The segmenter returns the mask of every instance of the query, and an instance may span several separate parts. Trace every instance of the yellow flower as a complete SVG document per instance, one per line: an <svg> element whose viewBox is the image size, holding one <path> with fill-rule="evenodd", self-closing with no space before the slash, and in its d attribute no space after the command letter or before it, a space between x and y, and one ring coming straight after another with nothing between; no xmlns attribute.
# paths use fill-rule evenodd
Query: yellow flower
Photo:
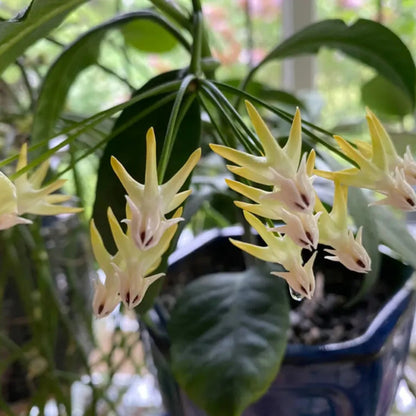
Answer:
<svg viewBox="0 0 416 416"><path fill-rule="evenodd" d="M319 243L333 247L325 250L332 256L326 256L327 259L341 262L347 268L356 272L365 273L371 270L371 259L362 244L362 227L359 228L355 240L352 231L348 229L348 223L347 200L348 188L335 181L334 200L332 209L329 214L317 196L316 198L315 209L321 213L318 224L319 230Z"/></svg>
<svg viewBox="0 0 416 416"><path fill-rule="evenodd" d="M157 245L162 236L167 229L177 223L181 218L166 219L164 215L175 209L188 197L191 192L190 190L178 192L199 160L201 153L200 148L194 151L183 166L172 178L162 185L158 185L156 153L156 142L153 127L147 131L146 142L147 146L146 151L146 159L145 182L146 183L142 184L134 180L128 173L120 162L114 157L110 158L113 169L127 192L126 199L131 211L131 218L125 220L129 225L133 239L138 247L145 251Z"/></svg>
<svg viewBox="0 0 416 416"><path fill-rule="evenodd" d="M227 166L231 172L247 179L261 184L273 186L273 192L268 196L285 204L287 208L297 211L306 212L312 212L314 204L314 191L312 185L313 178L307 173L306 154L301 159L301 115L297 109L291 128L288 141L283 148L277 142L256 110L250 103L246 101L246 105L250 118L263 147L264 155L256 156L224 146L212 144L210 146L213 151L226 159L240 166Z"/></svg>
<svg viewBox="0 0 416 416"><path fill-rule="evenodd" d="M110 207L108 208L108 218L113 236L118 251L114 256L110 255L105 248L101 237L92 219L91 224L91 240L95 257L100 267L104 272L106 276L104 284L97 280L95 284L95 293L93 303L94 314L98 317L103 317L109 314L118 304L121 299L128 308L133 308L141 302L149 286L165 273L150 275L160 264L162 255L166 252L177 228L177 223L167 229L161 237L158 244L144 250L140 249L133 240L130 226L125 234ZM183 213L180 207L172 217L177 218ZM127 219L131 216L127 205Z"/></svg>
<svg viewBox="0 0 416 416"><path fill-rule="evenodd" d="M36 171L29 176L27 173L20 174L14 182L16 188L17 202L17 213L20 215L26 213L41 215L55 215L65 213L76 213L82 211L82 208L63 206L57 204L69 200L71 196L59 194L50 194L62 187L66 180L60 179L44 187L40 187L46 175L49 167L49 160L41 165ZM23 144L19 157L16 170L18 171L27 166L27 144Z"/></svg>
<svg viewBox="0 0 416 416"><path fill-rule="evenodd" d="M352 186L370 189L385 195L384 199L374 202L373 204L383 205L387 204L405 211L416 211L416 194L411 185L416 183L416 164L408 148L403 158L399 157L392 141L378 119L371 111L367 110L367 117L371 138L371 146L359 142L356 148L339 136L333 136L344 153L359 166L336 172L327 172L315 170L316 174L332 180L338 180L344 185Z"/></svg>
<svg viewBox="0 0 416 416"><path fill-rule="evenodd" d="M270 231L276 231L287 234L295 243L304 248L309 249L316 248L318 243L319 238L318 221L319 214L315 215L309 212L290 211L282 204L270 197L271 193L233 180L226 179L226 182L230 188L248 198L252 199L257 204L252 204L240 201L235 201L235 205L242 209L257 215L274 220L281 220L286 224L270 229Z"/></svg>
<svg viewBox="0 0 416 416"><path fill-rule="evenodd" d="M304 265L301 255L301 247L297 245L287 236L277 236L266 228L266 226L251 213L244 211L244 215L249 224L254 227L268 246L259 246L232 239L229 240L236 246L250 254L265 261L277 263L281 264L286 270L285 272L273 272L271 273L286 280L291 288L302 296L310 299L314 293L315 285L315 280L313 270L313 265L317 252L314 252L310 259Z"/></svg>
<svg viewBox="0 0 416 416"><path fill-rule="evenodd" d="M16 189L12 182L7 178L7 176L0 172L0 230L2 230L10 228L17 224L24 224L31 223L31 221L18 216L17 200Z"/></svg>

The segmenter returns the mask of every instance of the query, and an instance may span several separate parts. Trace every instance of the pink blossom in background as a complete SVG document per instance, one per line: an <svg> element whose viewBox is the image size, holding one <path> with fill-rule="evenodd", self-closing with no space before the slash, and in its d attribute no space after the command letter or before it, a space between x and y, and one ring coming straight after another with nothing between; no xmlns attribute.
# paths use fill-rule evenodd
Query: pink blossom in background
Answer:
<svg viewBox="0 0 416 416"><path fill-rule="evenodd" d="M218 48L214 47L219 43L214 41L213 55L224 65L233 65L238 59L241 51L241 47L240 43L235 35L235 29L231 27L229 23L230 19L225 8L217 5L209 4L205 4L203 8L205 16L208 22L208 26L212 29L216 37L220 42L220 47Z"/></svg>
<svg viewBox="0 0 416 416"><path fill-rule="evenodd" d="M365 1L366 0L339 0L339 5L344 8L351 9L357 9L364 5Z"/></svg>
<svg viewBox="0 0 416 416"><path fill-rule="evenodd" d="M165 72L171 70L172 66L168 61L161 59L159 55L153 54L149 54L148 57L148 62L151 67L155 69L159 73Z"/></svg>
<svg viewBox="0 0 416 416"><path fill-rule="evenodd" d="M261 48L255 48L250 51L246 49L243 49L239 57L239 61L243 63L248 63L251 56L251 63L254 65L258 64L264 57L265 56L267 52L265 49Z"/></svg>
<svg viewBox="0 0 416 416"><path fill-rule="evenodd" d="M236 0L238 6L244 10L248 2L249 9L252 16L262 18L269 20L275 19L276 15L280 13L281 5L283 0Z"/></svg>

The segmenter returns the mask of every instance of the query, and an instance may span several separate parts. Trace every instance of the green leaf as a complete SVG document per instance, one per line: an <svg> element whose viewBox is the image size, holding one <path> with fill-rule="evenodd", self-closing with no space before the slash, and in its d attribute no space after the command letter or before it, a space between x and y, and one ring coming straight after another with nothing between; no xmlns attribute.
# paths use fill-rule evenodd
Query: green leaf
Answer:
<svg viewBox="0 0 416 416"><path fill-rule="evenodd" d="M363 103L374 111L389 116L394 116L403 117L412 112L412 103L408 96L399 88L383 77L378 75L373 78L364 84L361 88L362 99Z"/></svg>
<svg viewBox="0 0 416 416"><path fill-rule="evenodd" d="M66 16L73 10L88 0L67 0L63 1L51 0L32 0L29 6L12 19L8 21L0 22L0 74L12 63L30 46L40 39L47 35L50 31L59 26Z"/></svg>
<svg viewBox="0 0 416 416"><path fill-rule="evenodd" d="M120 16L110 20L96 27L85 33L72 43L57 59L49 70L43 82L38 101L33 123L32 134L32 143L36 143L46 138L52 137L55 125L64 106L69 89L74 82L76 78L83 70L96 63L99 57L101 43L105 38L109 31L117 29L121 29L126 25L139 22L147 22L151 21L153 25L159 27L159 31L168 32L175 36L185 47L189 49L189 45L175 29L170 23L160 16L150 11L140 11L142 12L131 13Z"/></svg>
<svg viewBox="0 0 416 416"><path fill-rule="evenodd" d="M405 220L396 216L389 208L384 207L375 206L371 208L373 210L373 214L376 219L378 227L378 231L380 236L380 241L400 256L402 260L410 265L414 268L416 268L416 242L413 236L408 231Z"/></svg>
<svg viewBox="0 0 416 416"><path fill-rule="evenodd" d="M354 222L357 227L363 226L363 244L367 251L371 259L371 271L364 275L363 276L363 282L359 292L354 298L350 300L349 305L353 304L361 299L365 294L369 292L376 282L379 277L381 261L381 255L378 248L379 244L379 240L378 227L371 208L368 207L368 201L361 189L349 187L348 206L348 211L353 218Z"/></svg>
<svg viewBox="0 0 416 416"><path fill-rule="evenodd" d="M161 106L158 110L148 113L143 117L136 117L169 94L160 94L139 101L125 109L118 118L112 130L119 132L109 140L100 161L96 190L96 197L93 210L93 216L98 229L108 250L112 252L116 249L113 241L106 214L109 205L118 219L125 218L125 191L111 167L110 158L113 155L120 161L132 177L139 182L144 183L145 162L146 154L146 134L149 128L154 127L157 145L157 159L160 156L173 103L169 102ZM165 181L180 169L193 151L199 146L201 137L201 122L198 102L194 100L184 117L178 129L177 136L167 168L165 177ZM135 95L139 94L168 82L181 79L186 75L185 71L178 70L165 73L155 77L145 84ZM150 306L157 291L163 279L159 279L147 292L139 310L145 310ZM165 260L160 268L162 269L167 265Z"/></svg>
<svg viewBox="0 0 416 416"><path fill-rule="evenodd" d="M245 92L253 95L263 100L269 101L276 102L290 106L294 107L298 106L302 109L306 109L304 103L294 95L282 90L278 90L271 87L263 83L256 81L251 80L245 89ZM234 78L223 81L226 84L237 88L241 83L241 79ZM233 94L228 94L231 96Z"/></svg>
<svg viewBox="0 0 416 416"><path fill-rule="evenodd" d="M179 383L192 400L201 407L211 416L239 416L247 406L262 396L266 391L278 372L287 342L288 317L289 305L286 286L284 282L269 275L266 271L255 268L250 268L244 272L212 274L199 278L187 286L177 302L172 314L168 329L171 342L172 369Z"/></svg>
<svg viewBox="0 0 416 416"><path fill-rule="evenodd" d="M177 39L155 22L148 20L131 21L122 27L121 32L123 35L125 42L129 45L141 51L152 53L160 53L167 52L175 48L178 44Z"/></svg>
<svg viewBox="0 0 416 416"><path fill-rule="evenodd" d="M364 19L360 19L350 26L346 25L342 20L335 19L322 21L311 25L299 31L284 41L270 52L251 72L247 80L264 64L274 59L280 59L305 54L315 54L323 47L333 48L341 51L347 55L371 67L405 92L413 105L415 98L415 65L408 49L398 36L386 27L376 22Z"/></svg>

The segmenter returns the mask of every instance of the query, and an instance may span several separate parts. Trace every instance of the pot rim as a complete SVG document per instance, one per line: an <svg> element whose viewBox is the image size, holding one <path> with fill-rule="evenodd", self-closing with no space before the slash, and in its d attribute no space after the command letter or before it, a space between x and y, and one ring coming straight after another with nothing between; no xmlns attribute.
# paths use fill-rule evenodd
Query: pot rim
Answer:
<svg viewBox="0 0 416 416"><path fill-rule="evenodd" d="M284 361L331 361L346 358L374 355L378 354L389 337L393 329L399 322L408 309L413 310L416 304L416 291L412 282L415 272L407 280L403 286L391 297L377 314L365 332L361 335L355 338L345 341L334 343L316 345L288 344L286 350ZM206 244L216 239L234 237L244 234L242 226L233 226L220 229L218 228L205 231L194 238L189 242L179 243L178 247L170 256L168 262L169 265L185 259L189 255Z"/></svg>

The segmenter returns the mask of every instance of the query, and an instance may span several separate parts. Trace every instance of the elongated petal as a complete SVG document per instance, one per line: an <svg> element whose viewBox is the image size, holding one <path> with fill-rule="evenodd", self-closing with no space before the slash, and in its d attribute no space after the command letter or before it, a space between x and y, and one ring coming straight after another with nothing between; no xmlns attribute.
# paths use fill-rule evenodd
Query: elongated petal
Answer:
<svg viewBox="0 0 416 416"><path fill-rule="evenodd" d="M145 182L144 193L146 198L152 196L159 194L158 185L157 163L156 152L156 141L154 132L154 128L150 128L147 133L146 138L146 161L145 178Z"/></svg>
<svg viewBox="0 0 416 416"><path fill-rule="evenodd" d="M384 167L388 166L391 167L391 164L396 162L398 155L391 139L387 132L379 120L374 113L367 109L367 120L372 140L373 162L377 165L381 167L378 163L384 161L385 163Z"/></svg>
<svg viewBox="0 0 416 416"><path fill-rule="evenodd" d="M288 156L295 164L299 162L301 154L302 138L301 118L301 114L299 108L297 108L295 114L290 131L288 140L286 144L283 149Z"/></svg>
<svg viewBox="0 0 416 416"><path fill-rule="evenodd" d="M141 203L143 196L144 185L143 185L136 181L129 174L121 163L113 156L111 156L111 165L118 178L127 192L130 196L135 202L137 204Z"/></svg>
<svg viewBox="0 0 416 416"><path fill-rule="evenodd" d="M190 156L186 162L176 174L169 180L161 186L161 190L162 200L165 201L164 208L164 214L171 211L167 211L167 207L170 207L170 201L174 198L175 194L179 191L186 181L188 177L200 159L201 155L201 149L196 149ZM179 204L170 209L170 210L175 209Z"/></svg>
<svg viewBox="0 0 416 416"><path fill-rule="evenodd" d="M210 144L210 148L216 153L222 157L226 159L243 167L250 167L250 169L254 170L258 169L263 170L266 168L266 158L259 156L255 156L232 148L220 145L214 144Z"/></svg>
<svg viewBox="0 0 416 416"><path fill-rule="evenodd" d="M131 250L130 249L129 239L124 233L122 229L119 224L119 223L112 210L110 206L107 211L107 214L112 234L116 245L119 251L124 254L128 256Z"/></svg>
<svg viewBox="0 0 416 416"><path fill-rule="evenodd" d="M110 276L113 272L113 267L111 266L112 260L112 256L108 252L105 247L101 236L97 228L93 219L92 219L90 223L90 231L91 243L94 255L100 267L104 272L106 276Z"/></svg>
<svg viewBox="0 0 416 416"><path fill-rule="evenodd" d="M260 202L263 196L267 194L267 192L257 188L244 184L240 182L228 179L225 179L225 181L230 188L246 197L251 199L256 202Z"/></svg>
<svg viewBox="0 0 416 416"><path fill-rule="evenodd" d="M274 166L280 166L284 169L288 168L288 158L284 151L279 145L276 140L271 133L266 124L252 104L246 100L246 108L252 123L260 140L264 150L265 155L269 163ZM296 165L298 162L296 160Z"/></svg>
<svg viewBox="0 0 416 416"><path fill-rule="evenodd" d="M47 172L49 168L50 163L49 159L43 163L41 165L35 172L30 175L30 181L35 188L40 188L44 179L45 179Z"/></svg>
<svg viewBox="0 0 416 416"><path fill-rule="evenodd" d="M250 254L255 257L267 262L276 262L276 258L274 254L269 247L263 247L244 242L230 238L230 242L237 247L242 250Z"/></svg>

